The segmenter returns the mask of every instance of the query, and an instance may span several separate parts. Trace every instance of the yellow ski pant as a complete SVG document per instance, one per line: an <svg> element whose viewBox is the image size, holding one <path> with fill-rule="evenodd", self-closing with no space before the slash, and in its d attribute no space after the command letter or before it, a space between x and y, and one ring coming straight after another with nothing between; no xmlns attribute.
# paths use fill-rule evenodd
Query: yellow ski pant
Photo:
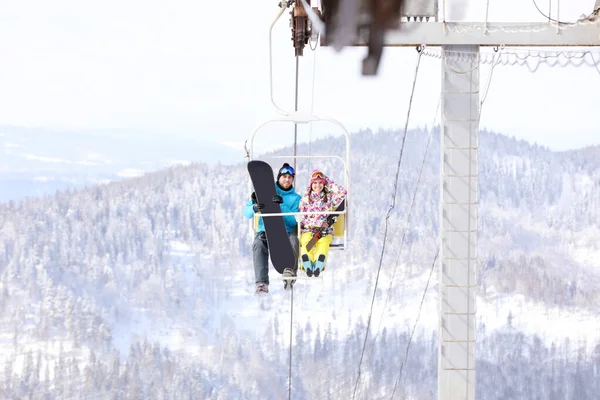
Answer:
<svg viewBox="0 0 600 400"><path fill-rule="evenodd" d="M333 240L333 235L329 234L322 236L316 243L310 251L307 251L306 246L313 236L311 232L307 232L302 234L300 238L301 254L308 254L311 261L313 264L320 254L326 255L324 256L327 257L329 248Z"/></svg>

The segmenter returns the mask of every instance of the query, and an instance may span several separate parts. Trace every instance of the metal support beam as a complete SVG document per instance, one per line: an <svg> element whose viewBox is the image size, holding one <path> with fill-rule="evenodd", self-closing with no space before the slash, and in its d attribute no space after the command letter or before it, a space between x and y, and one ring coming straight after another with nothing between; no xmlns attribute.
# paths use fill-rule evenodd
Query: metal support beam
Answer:
<svg viewBox="0 0 600 400"><path fill-rule="evenodd" d="M384 24L373 24L367 29L359 29L358 16L365 8L377 16L377 6L388 2L352 0L344 2L337 0L323 0L325 21L330 39L321 35L321 46L328 46L328 41L336 49L347 46L368 46L368 55L375 54L373 65L363 69L363 74L376 75L382 48L425 45L442 47L442 98L440 224L440 277L438 380L438 400L475 400L476 296L478 172L478 130L480 110L479 95L479 54L481 46L560 47L600 47L600 0L596 0L593 12L572 24L558 24L554 22L532 23L482 22L401 22L396 14L388 14ZM430 0L406 0L413 6L431 4L436 12L424 15L437 15L437 2ZM344 18L332 18L337 4L346 5ZM460 57L445 56L449 54L463 53ZM367 4L361 10L357 4Z"/></svg>
<svg viewBox="0 0 600 400"><path fill-rule="evenodd" d="M600 46L600 19L582 21L573 25L564 25L559 28L553 23L521 23L475 22L471 23L431 22L404 22L398 23L398 29L386 31L384 42L384 46L389 47L415 46L421 44L431 46L458 45L462 44L484 46L497 46L501 45L510 46ZM352 46L366 46L368 42L367 37L356 37ZM326 42L322 41L321 46L327 46Z"/></svg>
<svg viewBox="0 0 600 400"><path fill-rule="evenodd" d="M441 193L440 205L441 236L440 251L441 256L439 320L438 400L475 400L475 357L476 327L475 312L477 243L478 159L479 86L479 47L475 45L443 45L443 50L466 53L468 57L442 57L441 144Z"/></svg>

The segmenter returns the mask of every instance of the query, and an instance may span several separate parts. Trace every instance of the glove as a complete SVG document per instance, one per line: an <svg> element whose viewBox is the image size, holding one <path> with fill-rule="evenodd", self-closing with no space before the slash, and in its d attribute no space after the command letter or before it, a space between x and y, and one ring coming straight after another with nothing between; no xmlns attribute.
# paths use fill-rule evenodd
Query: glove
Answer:
<svg viewBox="0 0 600 400"><path fill-rule="evenodd" d="M261 211L265 207L264 204L260 203L256 204L254 204L253 207L254 212L257 213Z"/></svg>
<svg viewBox="0 0 600 400"><path fill-rule="evenodd" d="M252 202L255 204L257 203L257 199L256 194L255 192L252 192L251 197Z"/></svg>
<svg viewBox="0 0 600 400"><path fill-rule="evenodd" d="M283 200L281 196L277 195L275 195L272 200L274 204L275 203L278 204L282 204L283 202Z"/></svg>

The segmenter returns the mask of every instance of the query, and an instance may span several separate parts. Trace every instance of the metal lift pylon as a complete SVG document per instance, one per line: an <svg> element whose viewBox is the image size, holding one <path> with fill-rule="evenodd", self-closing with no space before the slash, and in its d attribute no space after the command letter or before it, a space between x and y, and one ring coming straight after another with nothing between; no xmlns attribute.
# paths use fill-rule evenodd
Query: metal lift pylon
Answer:
<svg viewBox="0 0 600 400"><path fill-rule="evenodd" d="M549 22L537 23L438 22L438 0L345 0L322 0L322 17L325 24L320 44L338 49L344 46L368 46L368 55L363 61L363 75L375 75L383 47L420 46L442 46L442 57L440 203L440 223L439 242L441 259L439 273L440 286L438 345L438 400L475 400L476 300L478 172L478 125L480 113L479 92L479 58L481 46L544 46L553 47L574 46L583 47L600 46L600 28L598 16L600 0L596 0L591 14L574 23ZM345 20L353 26L344 26Z"/></svg>

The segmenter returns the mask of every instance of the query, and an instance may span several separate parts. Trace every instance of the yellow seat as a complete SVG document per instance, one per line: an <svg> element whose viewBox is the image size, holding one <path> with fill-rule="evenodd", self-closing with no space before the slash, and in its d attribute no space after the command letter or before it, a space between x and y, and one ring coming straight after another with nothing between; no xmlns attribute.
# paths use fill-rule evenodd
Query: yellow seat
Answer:
<svg viewBox="0 0 600 400"><path fill-rule="evenodd" d="M333 232L334 238L332 243L330 246L331 249L338 249L343 250L345 247L345 228L346 218L348 214L339 214L336 222L333 226L334 228L334 234Z"/></svg>

